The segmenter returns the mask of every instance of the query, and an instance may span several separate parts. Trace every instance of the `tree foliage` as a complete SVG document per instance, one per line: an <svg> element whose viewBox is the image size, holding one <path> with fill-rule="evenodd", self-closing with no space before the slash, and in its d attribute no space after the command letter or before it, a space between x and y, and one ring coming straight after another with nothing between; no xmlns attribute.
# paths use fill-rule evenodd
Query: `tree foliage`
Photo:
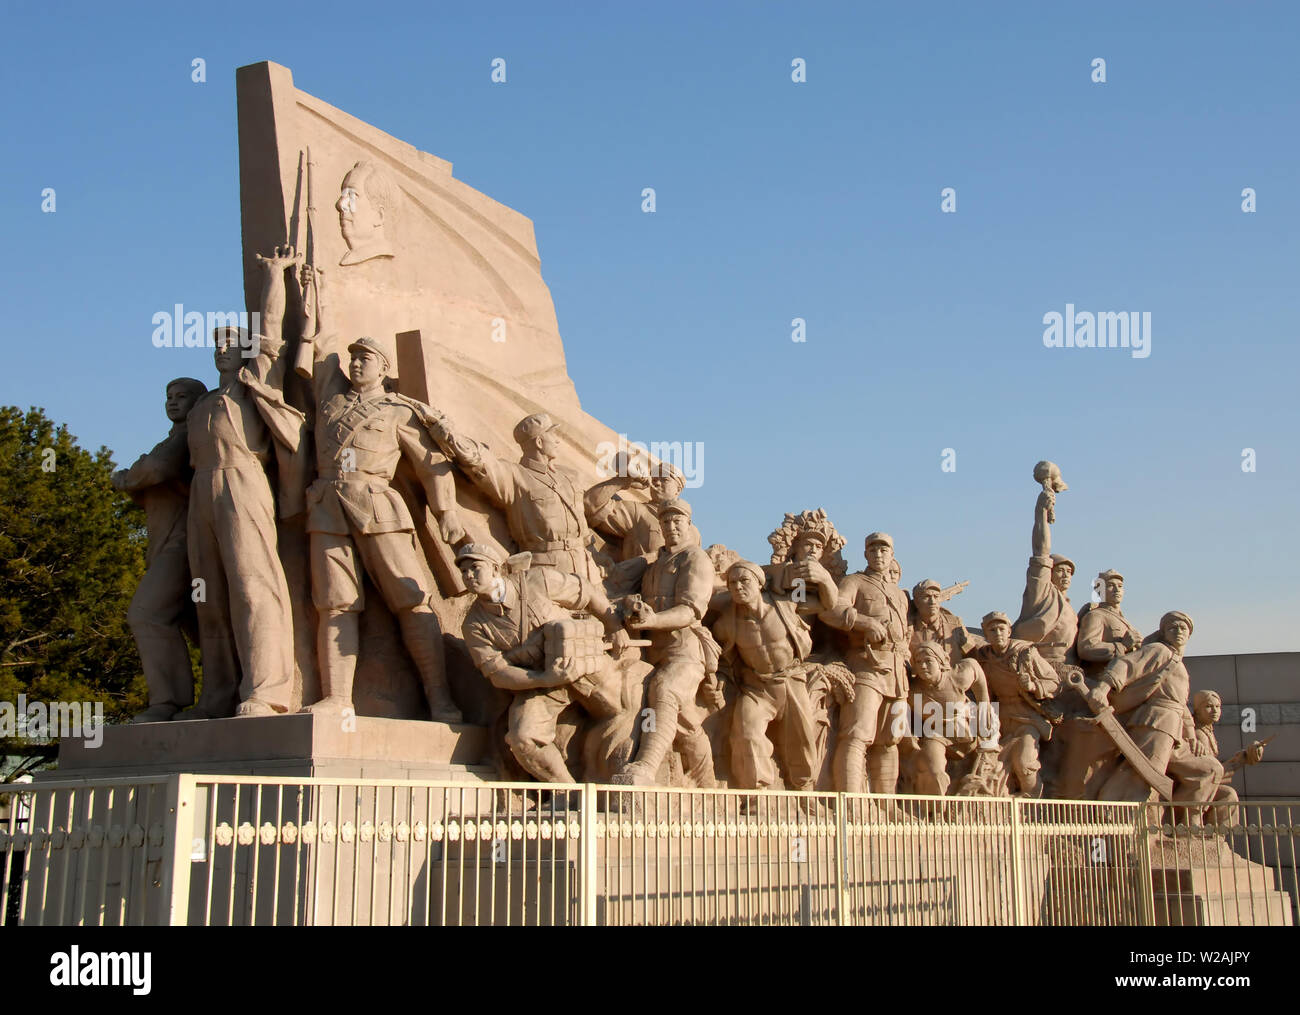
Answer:
<svg viewBox="0 0 1300 1015"><path fill-rule="evenodd" d="M147 693L136 648L126 620L127 606L144 569L144 513L110 484L114 463L106 447L93 454L79 447L65 425L56 427L39 408L0 407L0 701L16 702L21 692L31 701L103 701L106 721L123 720L145 705ZM0 741L0 754L32 753L23 743Z"/></svg>

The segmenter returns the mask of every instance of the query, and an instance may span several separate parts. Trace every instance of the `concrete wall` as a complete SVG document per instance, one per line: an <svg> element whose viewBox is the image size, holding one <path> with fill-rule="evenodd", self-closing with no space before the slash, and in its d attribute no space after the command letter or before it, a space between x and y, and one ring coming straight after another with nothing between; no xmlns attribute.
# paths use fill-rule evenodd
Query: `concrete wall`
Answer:
<svg viewBox="0 0 1300 1015"><path fill-rule="evenodd" d="M1204 689L1215 690L1223 697L1224 715L1215 731L1221 754L1225 759L1254 741L1277 735L1266 748L1262 763L1239 770L1232 783L1243 799L1285 798L1300 799L1300 653L1261 653L1232 655L1190 656L1185 659L1193 692ZM1242 732L1244 708L1254 709L1255 731Z"/></svg>

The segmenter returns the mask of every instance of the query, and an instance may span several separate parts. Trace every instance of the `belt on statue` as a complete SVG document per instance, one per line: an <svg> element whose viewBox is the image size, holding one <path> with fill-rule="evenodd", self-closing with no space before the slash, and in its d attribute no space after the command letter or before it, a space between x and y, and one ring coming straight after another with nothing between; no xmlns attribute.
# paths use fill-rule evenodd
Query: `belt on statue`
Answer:
<svg viewBox="0 0 1300 1015"><path fill-rule="evenodd" d="M751 670L755 677L766 682L784 679L806 679L807 669L804 664L797 663L777 671L768 673Z"/></svg>
<svg viewBox="0 0 1300 1015"><path fill-rule="evenodd" d="M563 539L552 541L537 541L526 544L524 548L528 551L538 553L559 550L584 550L586 545L581 539Z"/></svg>
<svg viewBox="0 0 1300 1015"><path fill-rule="evenodd" d="M331 481L348 480L361 480L382 479L388 482L389 478L382 474L370 473L358 470L346 471L335 469L320 469L317 478Z"/></svg>

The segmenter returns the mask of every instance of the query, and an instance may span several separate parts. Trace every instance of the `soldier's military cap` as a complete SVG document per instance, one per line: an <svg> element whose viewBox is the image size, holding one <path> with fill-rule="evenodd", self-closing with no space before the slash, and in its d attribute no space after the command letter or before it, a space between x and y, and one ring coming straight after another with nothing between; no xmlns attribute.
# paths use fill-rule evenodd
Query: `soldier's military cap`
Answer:
<svg viewBox="0 0 1300 1015"><path fill-rule="evenodd" d="M1072 576L1077 570L1075 563L1069 558L1062 554L1051 554L1051 559L1053 566L1064 564L1069 566Z"/></svg>
<svg viewBox="0 0 1300 1015"><path fill-rule="evenodd" d="M941 591L942 587L938 581L932 579L926 578L917 583L913 588L911 597L915 600L920 596L921 592L928 588L933 588Z"/></svg>
<svg viewBox="0 0 1300 1015"><path fill-rule="evenodd" d="M456 556L456 562L458 566L468 561L479 560L493 563L499 567L504 563L500 554L487 544L477 543L466 543L458 550Z"/></svg>
<svg viewBox="0 0 1300 1015"><path fill-rule="evenodd" d="M213 343L216 348L226 348L233 345L242 348L249 348L251 344L251 338L249 330L238 326L229 325L213 328Z"/></svg>
<svg viewBox="0 0 1300 1015"><path fill-rule="evenodd" d="M738 569L746 571L754 575L761 586L765 584L767 580L767 575L760 566L753 562L743 559L739 559L728 568L727 577L730 578L734 572Z"/></svg>
<svg viewBox="0 0 1300 1015"><path fill-rule="evenodd" d="M893 548L894 544L892 537L885 533L881 532L873 532L866 537L864 549L869 549L872 545L881 544L887 545Z"/></svg>
<svg viewBox="0 0 1300 1015"><path fill-rule="evenodd" d="M1184 622L1188 628L1189 637L1193 629L1193 623L1190 617L1185 613L1181 611L1174 610L1166 613L1161 617L1160 626L1162 632L1165 627L1167 622L1171 620L1180 620Z"/></svg>
<svg viewBox="0 0 1300 1015"><path fill-rule="evenodd" d="M1124 582L1124 576L1113 568L1098 574L1098 579L1103 582L1113 579L1117 579L1121 582Z"/></svg>
<svg viewBox="0 0 1300 1015"><path fill-rule="evenodd" d="M678 498L674 498L661 503L658 508L658 515L661 519L671 514L678 514L683 515L689 520L692 515L692 508L688 502Z"/></svg>
<svg viewBox="0 0 1300 1015"><path fill-rule="evenodd" d="M387 354L377 340L364 335L348 345L346 350L351 353L363 350L371 352L379 357L383 362L386 369L391 365Z"/></svg>
<svg viewBox="0 0 1300 1015"><path fill-rule="evenodd" d="M1010 621L1008 617L1004 612L995 610L988 613L981 619L981 627L987 627L994 623L1004 623L1010 626Z"/></svg>
<svg viewBox="0 0 1300 1015"><path fill-rule="evenodd" d="M558 427L558 423L551 418L548 413L543 412L530 415L519 422L514 429L513 435L516 442L522 444Z"/></svg>

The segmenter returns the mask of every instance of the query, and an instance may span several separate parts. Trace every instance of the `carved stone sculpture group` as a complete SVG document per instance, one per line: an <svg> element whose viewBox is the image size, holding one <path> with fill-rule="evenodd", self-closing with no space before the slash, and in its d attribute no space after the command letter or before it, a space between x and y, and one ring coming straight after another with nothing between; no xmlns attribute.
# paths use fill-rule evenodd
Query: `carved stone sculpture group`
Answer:
<svg viewBox="0 0 1300 1015"><path fill-rule="evenodd" d="M367 589L391 612L434 722L463 721L447 680L448 654L438 609L445 597L416 520L432 515L436 551L455 563L470 603L459 630L468 657L499 703L492 727L504 769L543 781L893 793L958 794L1141 800L1151 795L1191 803L1190 820L1233 816L1232 768L1260 760L1261 745L1221 762L1213 729L1222 705L1211 691L1192 695L1182 656L1195 625L1175 609L1146 637L1124 618L1124 575L1110 569L1098 575L1103 600L1076 613L1067 597L1076 564L1050 544L1058 495L1068 489L1054 463L1038 462L1029 564L1019 614L989 612L975 632L943 605L964 588L923 578L905 592L891 536L875 530L862 539L866 568L850 573L842 552L847 542L821 510L788 515L770 537L772 559L761 564L701 540L677 470L656 462L639 471L622 456L614 477L587 488L557 461L557 424L544 411L525 415L513 429L518 453L503 455L434 407L390 390L391 362L383 341L347 335L347 358L322 353L324 276L286 246L266 257L260 335L225 329L215 336L217 385L182 377L167 385L168 437L113 480L145 507L150 541L148 566L129 613L151 695L139 722L281 714L290 707L295 613L277 534L290 519L305 531L321 695L305 708L331 716L351 710ZM338 206L354 260L386 257L380 216L361 217L366 165L350 173ZM468 535L458 512L458 491L473 490L501 513L514 550ZM292 367L283 347L287 279L294 284L299 338ZM185 633L202 652L202 695L195 705Z"/></svg>

